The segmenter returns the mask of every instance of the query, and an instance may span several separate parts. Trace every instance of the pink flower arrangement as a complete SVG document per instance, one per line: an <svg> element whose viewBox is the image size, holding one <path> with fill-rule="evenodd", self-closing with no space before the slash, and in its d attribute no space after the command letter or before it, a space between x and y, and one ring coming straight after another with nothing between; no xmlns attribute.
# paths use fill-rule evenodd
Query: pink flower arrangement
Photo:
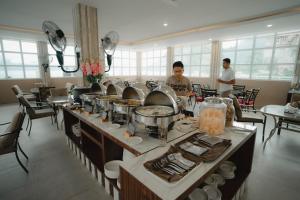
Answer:
<svg viewBox="0 0 300 200"><path fill-rule="evenodd" d="M93 59L86 59L85 62L81 63L81 69L83 73L83 76L86 77L87 81L91 83L96 83L100 81L104 73L104 68L97 59L97 61L96 61Z"/></svg>

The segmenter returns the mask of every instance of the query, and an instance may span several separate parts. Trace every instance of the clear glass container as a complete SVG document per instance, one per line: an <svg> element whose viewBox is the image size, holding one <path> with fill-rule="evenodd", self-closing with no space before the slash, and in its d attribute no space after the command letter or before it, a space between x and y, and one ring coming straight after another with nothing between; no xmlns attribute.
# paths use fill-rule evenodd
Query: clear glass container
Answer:
<svg viewBox="0 0 300 200"><path fill-rule="evenodd" d="M235 109L233 104L233 100L230 98L223 98L223 101L226 105L227 106L226 111L226 115L225 126L228 127L232 127L233 125L235 113Z"/></svg>
<svg viewBox="0 0 300 200"><path fill-rule="evenodd" d="M226 105L222 100L221 98L213 97L207 97L204 102L201 103L198 117L199 127L200 131L203 131L212 136L219 135L224 133L225 125L226 110L227 106Z"/></svg>

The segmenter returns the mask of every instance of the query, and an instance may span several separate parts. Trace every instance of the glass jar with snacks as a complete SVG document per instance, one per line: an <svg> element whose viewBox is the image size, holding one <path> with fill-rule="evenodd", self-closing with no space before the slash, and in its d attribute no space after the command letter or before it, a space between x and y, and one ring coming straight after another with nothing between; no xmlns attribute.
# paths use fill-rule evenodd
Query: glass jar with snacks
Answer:
<svg viewBox="0 0 300 200"><path fill-rule="evenodd" d="M199 125L199 129L202 131L206 132L207 134L212 136L217 135L224 133L225 125L226 110L227 106L226 105L222 100L221 98L213 97L207 97L204 102L202 102L200 107L198 119Z"/></svg>

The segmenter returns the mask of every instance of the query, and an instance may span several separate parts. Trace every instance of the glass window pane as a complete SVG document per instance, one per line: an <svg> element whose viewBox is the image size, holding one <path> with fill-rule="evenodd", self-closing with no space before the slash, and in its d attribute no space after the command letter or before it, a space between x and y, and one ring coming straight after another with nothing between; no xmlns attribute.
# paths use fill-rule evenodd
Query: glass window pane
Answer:
<svg viewBox="0 0 300 200"><path fill-rule="evenodd" d="M31 53L37 53L37 46L35 42L21 42L22 48L22 52Z"/></svg>
<svg viewBox="0 0 300 200"><path fill-rule="evenodd" d="M277 64L283 63L287 63L292 64L296 62L296 59L298 51L297 48L276 48L274 58L274 63L279 63Z"/></svg>
<svg viewBox="0 0 300 200"><path fill-rule="evenodd" d="M24 78L23 69L23 67L21 66L9 66L5 69L7 69L8 78Z"/></svg>
<svg viewBox="0 0 300 200"><path fill-rule="evenodd" d="M222 44L222 49L225 50L231 50L235 49L236 45L236 41L234 40L230 40L232 41L223 41Z"/></svg>
<svg viewBox="0 0 300 200"><path fill-rule="evenodd" d="M6 77L5 70L4 66L0 66L0 79L5 79Z"/></svg>
<svg viewBox="0 0 300 200"><path fill-rule="evenodd" d="M24 64L25 65L38 65L38 58L37 54L23 54Z"/></svg>
<svg viewBox="0 0 300 200"><path fill-rule="evenodd" d="M4 65L3 56L2 57L2 52L0 52L0 65Z"/></svg>
<svg viewBox="0 0 300 200"><path fill-rule="evenodd" d="M174 58L174 62L179 61L183 60L182 59L182 57L180 56L175 56Z"/></svg>
<svg viewBox="0 0 300 200"><path fill-rule="evenodd" d="M253 47L253 38L248 38L246 39L239 39L238 42L238 47L236 48L241 49L252 49Z"/></svg>
<svg viewBox="0 0 300 200"><path fill-rule="evenodd" d="M2 51L2 47L0 42L0 51Z"/></svg>
<svg viewBox="0 0 300 200"><path fill-rule="evenodd" d="M113 66L118 67L122 66L121 65L121 59L117 58L114 58L113 61Z"/></svg>
<svg viewBox="0 0 300 200"><path fill-rule="evenodd" d="M235 62L235 52L233 51L226 51L222 52L221 63L223 63L223 61L222 61L224 58L228 58L231 59L231 63L234 64Z"/></svg>
<svg viewBox="0 0 300 200"><path fill-rule="evenodd" d="M64 52L64 55L75 55L75 50L74 46L67 46Z"/></svg>
<svg viewBox="0 0 300 200"><path fill-rule="evenodd" d="M136 52L131 51L130 54L130 59L136 59Z"/></svg>
<svg viewBox="0 0 300 200"><path fill-rule="evenodd" d="M124 76L128 76L130 73L130 68L128 67L123 67L122 70L122 75Z"/></svg>
<svg viewBox="0 0 300 200"><path fill-rule="evenodd" d="M274 36L272 35L273 36L268 36L258 37L256 38L255 47L258 48L264 48L273 47L274 43Z"/></svg>
<svg viewBox="0 0 300 200"><path fill-rule="evenodd" d="M162 76L166 76L166 67L161 67L160 72L161 77Z"/></svg>
<svg viewBox="0 0 300 200"><path fill-rule="evenodd" d="M59 66L58 60L57 60L56 56L52 55L54 56L49 56L49 65L52 66Z"/></svg>
<svg viewBox="0 0 300 200"><path fill-rule="evenodd" d="M184 55L182 59L183 65L185 66L190 65L190 55Z"/></svg>
<svg viewBox="0 0 300 200"><path fill-rule="evenodd" d="M20 46L19 41L15 40L3 40L2 43L3 41L3 45L4 51L9 51L20 52Z"/></svg>
<svg viewBox="0 0 300 200"><path fill-rule="evenodd" d="M64 66L75 66L76 62L75 64L75 57L73 56L64 56Z"/></svg>
<svg viewBox="0 0 300 200"><path fill-rule="evenodd" d="M54 54L55 56L56 52L49 43L48 45L48 54Z"/></svg>
<svg viewBox="0 0 300 200"><path fill-rule="evenodd" d="M154 55L152 56L156 57L160 57L160 50L154 50Z"/></svg>
<svg viewBox="0 0 300 200"><path fill-rule="evenodd" d="M136 60L134 59L130 59L130 66L133 68L131 69L136 68Z"/></svg>
<svg viewBox="0 0 300 200"><path fill-rule="evenodd" d="M148 51L147 53L147 57L150 58L154 57L153 56L153 51Z"/></svg>
<svg viewBox="0 0 300 200"><path fill-rule="evenodd" d="M236 78L244 78L246 79L250 78L250 70L251 66L249 65L235 65L235 74Z"/></svg>
<svg viewBox="0 0 300 200"><path fill-rule="evenodd" d="M201 77L210 77L210 66L201 66Z"/></svg>
<svg viewBox="0 0 300 200"><path fill-rule="evenodd" d="M202 55L192 55L191 58L191 65L198 65L199 66L201 62L200 61L200 56Z"/></svg>
<svg viewBox="0 0 300 200"><path fill-rule="evenodd" d="M22 65L22 63L21 54L19 53L5 53L5 59L6 65Z"/></svg>
<svg viewBox="0 0 300 200"><path fill-rule="evenodd" d="M181 47L175 47L174 50L174 55L181 55Z"/></svg>
<svg viewBox="0 0 300 200"><path fill-rule="evenodd" d="M56 78L61 77L63 77L63 70L62 72L61 68L57 67L50 67L50 76L55 78L56 76Z"/></svg>
<svg viewBox="0 0 300 200"><path fill-rule="evenodd" d="M26 78L39 78L40 76L40 72L38 67L25 67L25 74Z"/></svg>
<svg viewBox="0 0 300 200"><path fill-rule="evenodd" d="M128 67L129 65L129 59L122 59L122 67Z"/></svg>
<svg viewBox="0 0 300 200"><path fill-rule="evenodd" d="M202 53L206 53L211 52L212 43L210 42L208 43L206 43L202 44Z"/></svg>
<svg viewBox="0 0 300 200"><path fill-rule="evenodd" d="M184 75L186 76L190 76L190 66L185 66L184 71Z"/></svg>
<svg viewBox="0 0 300 200"><path fill-rule="evenodd" d="M160 66L160 58L154 58L153 65L156 66Z"/></svg>
<svg viewBox="0 0 300 200"><path fill-rule="evenodd" d="M129 58L129 51L127 50L122 50L122 58Z"/></svg>
<svg viewBox="0 0 300 200"><path fill-rule="evenodd" d="M253 65L252 68L252 79L262 79L267 80L269 79L270 71L270 65Z"/></svg>
<svg viewBox="0 0 300 200"><path fill-rule="evenodd" d="M272 49L262 49L260 50L255 50L254 53L253 63L256 64L269 64L271 63L272 53Z"/></svg>
<svg viewBox="0 0 300 200"><path fill-rule="evenodd" d="M198 46L192 46L192 54L200 54L201 52L201 46L200 45Z"/></svg>
<svg viewBox="0 0 300 200"><path fill-rule="evenodd" d="M195 67L191 67L191 72L192 70L191 77L199 77L200 75L200 66L193 66Z"/></svg>
<svg viewBox="0 0 300 200"><path fill-rule="evenodd" d="M189 46L185 46L187 47L183 47L182 51L184 55L186 54L190 54L191 52L191 47Z"/></svg>
<svg viewBox="0 0 300 200"><path fill-rule="evenodd" d="M237 53L236 62L234 63L239 64L251 64L252 52L253 51L238 51Z"/></svg>
<svg viewBox="0 0 300 200"><path fill-rule="evenodd" d="M116 50L114 53L113 57L116 58L121 58L121 50Z"/></svg>
<svg viewBox="0 0 300 200"><path fill-rule="evenodd" d="M294 71L295 65L274 65L272 70L272 74L271 79L274 80L291 80L294 73Z"/></svg>
<svg viewBox="0 0 300 200"><path fill-rule="evenodd" d="M210 65L211 61L211 54L202 54L201 63L201 65Z"/></svg>

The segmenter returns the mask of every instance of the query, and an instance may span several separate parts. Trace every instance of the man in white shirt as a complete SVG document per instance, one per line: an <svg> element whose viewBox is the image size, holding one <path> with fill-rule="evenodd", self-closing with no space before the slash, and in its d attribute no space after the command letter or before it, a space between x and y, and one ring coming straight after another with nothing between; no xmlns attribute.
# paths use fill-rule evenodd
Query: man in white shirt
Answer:
<svg viewBox="0 0 300 200"><path fill-rule="evenodd" d="M233 71L231 67L230 69L230 60L229 58L225 58L224 60L223 58L223 67L224 69L220 77L217 81L218 81L220 85L219 86L220 95L223 97L228 97L233 89L233 85L235 84L235 74L234 69Z"/></svg>

